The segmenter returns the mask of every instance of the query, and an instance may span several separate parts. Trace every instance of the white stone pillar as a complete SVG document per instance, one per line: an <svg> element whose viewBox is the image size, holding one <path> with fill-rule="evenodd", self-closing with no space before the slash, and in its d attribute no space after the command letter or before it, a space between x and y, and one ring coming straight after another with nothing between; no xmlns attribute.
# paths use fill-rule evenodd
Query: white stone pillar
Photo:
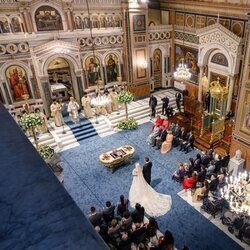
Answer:
<svg viewBox="0 0 250 250"><path fill-rule="evenodd" d="M71 10L69 9L67 9L67 16L69 27L68 27L70 31L73 31L73 25L71 15Z"/></svg>
<svg viewBox="0 0 250 250"><path fill-rule="evenodd" d="M229 77L230 81L229 84L228 97L227 102L226 113L228 113L230 111L231 107L232 98L234 85L235 77L230 75Z"/></svg>
<svg viewBox="0 0 250 250"><path fill-rule="evenodd" d="M204 72L204 66L200 66L199 68L200 68L199 80L198 85L198 101L202 102L202 79Z"/></svg>

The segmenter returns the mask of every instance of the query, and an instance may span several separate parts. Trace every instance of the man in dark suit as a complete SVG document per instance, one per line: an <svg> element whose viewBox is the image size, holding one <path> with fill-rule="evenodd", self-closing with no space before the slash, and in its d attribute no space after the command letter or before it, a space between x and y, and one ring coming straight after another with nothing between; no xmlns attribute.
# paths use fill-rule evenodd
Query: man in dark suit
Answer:
<svg viewBox="0 0 250 250"><path fill-rule="evenodd" d="M143 176L147 183L150 185L151 179L151 173L152 163L147 156L146 158L145 156L145 164L144 164L142 172L143 172Z"/></svg>
<svg viewBox="0 0 250 250"><path fill-rule="evenodd" d="M155 96L151 95L149 101L149 105L151 109L151 117L155 117L157 102L157 98Z"/></svg>
<svg viewBox="0 0 250 250"><path fill-rule="evenodd" d="M159 149L160 149L162 144L166 139L167 134L167 130L165 127L161 132L159 136L157 137L156 138L156 148Z"/></svg>
<svg viewBox="0 0 250 250"><path fill-rule="evenodd" d="M223 167L226 168L227 168L230 160L230 155L227 153L226 152L222 160L223 164Z"/></svg>
<svg viewBox="0 0 250 250"><path fill-rule="evenodd" d="M181 131L179 127L178 122L172 132L174 136L173 143L173 147L177 147L179 144L179 138L181 134Z"/></svg>
<svg viewBox="0 0 250 250"><path fill-rule="evenodd" d="M194 146L193 147L194 141L195 139L193 134L192 131L190 131L188 136L186 145L185 146L185 153L186 155L189 151L190 146L192 149Z"/></svg>
<svg viewBox="0 0 250 250"><path fill-rule="evenodd" d="M185 128L183 127L181 127L181 129L178 139L178 145L181 145L181 147L183 143L185 143L187 135L185 131ZM182 148L182 146L180 149L181 152Z"/></svg>
<svg viewBox="0 0 250 250"><path fill-rule="evenodd" d="M131 232L131 238L134 243L138 245L139 244L146 241L146 228L139 223L136 223L135 226L135 230Z"/></svg>
<svg viewBox="0 0 250 250"><path fill-rule="evenodd" d="M111 202L109 201L106 202L106 207L104 208L102 212L103 216L103 218L108 225L109 223L114 217L115 205L111 205Z"/></svg>
<svg viewBox="0 0 250 250"><path fill-rule="evenodd" d="M205 112L207 110L209 113L210 103L210 98L211 100L210 92L207 92L205 98Z"/></svg>
<svg viewBox="0 0 250 250"><path fill-rule="evenodd" d="M178 91L175 95L176 99L176 102L177 108L180 112L181 110L180 102L181 100L181 93L179 92Z"/></svg>
<svg viewBox="0 0 250 250"><path fill-rule="evenodd" d="M218 173L222 167L223 167L224 163L220 154L218 157L218 159L215 163L215 168L214 173Z"/></svg>
<svg viewBox="0 0 250 250"><path fill-rule="evenodd" d="M94 227L99 226L101 225L102 217L102 213L98 213L97 214L96 209L95 207L91 207L90 211L89 220Z"/></svg>
<svg viewBox="0 0 250 250"><path fill-rule="evenodd" d="M136 203L135 208L135 209L131 214L132 219L134 223L142 223L144 219L145 210L144 207L143 207L138 203Z"/></svg>
<svg viewBox="0 0 250 250"><path fill-rule="evenodd" d="M169 102L169 98L167 96L163 98L162 99L162 115L167 115L167 110Z"/></svg>

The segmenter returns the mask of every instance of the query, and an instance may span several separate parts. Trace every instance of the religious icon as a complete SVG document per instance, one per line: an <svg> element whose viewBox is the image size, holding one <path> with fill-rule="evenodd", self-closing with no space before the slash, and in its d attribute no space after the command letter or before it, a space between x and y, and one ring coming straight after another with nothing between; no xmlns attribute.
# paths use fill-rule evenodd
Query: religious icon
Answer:
<svg viewBox="0 0 250 250"><path fill-rule="evenodd" d="M63 26L61 17L58 11L54 8L50 6L42 6L38 8L35 13L35 19L38 32L39 31L44 31L59 30L63 30Z"/></svg>
<svg viewBox="0 0 250 250"><path fill-rule="evenodd" d="M21 24L20 23L18 17L13 17L11 20L11 24L13 32L14 33L18 32L22 32Z"/></svg>
<svg viewBox="0 0 250 250"><path fill-rule="evenodd" d="M18 66L9 66L6 71L6 75L11 91L12 96L14 101L19 101L28 99L31 96L30 93L28 86L27 78L25 70L22 67Z"/></svg>
<svg viewBox="0 0 250 250"><path fill-rule="evenodd" d="M100 16L100 28L105 28L106 26L106 20L105 16L101 15L103 16Z"/></svg>
<svg viewBox="0 0 250 250"><path fill-rule="evenodd" d="M250 135L250 103L245 103L245 106L243 107L242 120L241 131L246 133L246 134Z"/></svg>
<svg viewBox="0 0 250 250"><path fill-rule="evenodd" d="M97 80L98 80L100 71L100 63L98 58L96 57L88 57L85 62L86 67L88 74L88 79L89 85L95 85Z"/></svg>
<svg viewBox="0 0 250 250"><path fill-rule="evenodd" d="M113 27L113 16L108 16L107 19L107 27Z"/></svg>
<svg viewBox="0 0 250 250"><path fill-rule="evenodd" d="M0 17L0 33L10 33L10 29L9 24L7 18L3 17Z"/></svg>
<svg viewBox="0 0 250 250"><path fill-rule="evenodd" d="M136 32L141 32L145 31L146 28L145 23L145 15L134 15L133 18L133 30Z"/></svg>
<svg viewBox="0 0 250 250"><path fill-rule="evenodd" d="M119 16L115 16L114 19L114 27L120 27L121 26L120 23L120 17Z"/></svg>
<svg viewBox="0 0 250 250"><path fill-rule="evenodd" d="M153 54L154 60L154 71L160 71L161 69L161 51L158 49L154 51L154 56Z"/></svg>
<svg viewBox="0 0 250 250"><path fill-rule="evenodd" d="M97 16L92 16L92 27L95 28L99 28L99 21Z"/></svg>
<svg viewBox="0 0 250 250"><path fill-rule="evenodd" d="M107 80L108 82L112 82L117 80L118 72L118 59L116 55L112 54L108 55L105 59L106 65L107 76Z"/></svg>
<svg viewBox="0 0 250 250"><path fill-rule="evenodd" d="M84 27L85 29L89 29L90 27L90 19L88 17L84 17L83 21Z"/></svg>
<svg viewBox="0 0 250 250"><path fill-rule="evenodd" d="M82 21L81 17L77 16L76 18L75 16L75 25L76 29L82 29L83 27Z"/></svg>

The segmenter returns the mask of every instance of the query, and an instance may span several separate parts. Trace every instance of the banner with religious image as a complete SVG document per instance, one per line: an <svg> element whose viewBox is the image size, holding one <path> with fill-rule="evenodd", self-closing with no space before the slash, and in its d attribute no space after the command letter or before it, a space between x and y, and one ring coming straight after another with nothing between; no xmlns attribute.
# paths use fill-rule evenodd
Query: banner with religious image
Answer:
<svg viewBox="0 0 250 250"><path fill-rule="evenodd" d="M11 66L7 68L6 72L6 76L11 92L12 97L14 101L14 102L19 101L30 99L31 95L29 88L26 72L25 71L22 67L18 66Z"/></svg>

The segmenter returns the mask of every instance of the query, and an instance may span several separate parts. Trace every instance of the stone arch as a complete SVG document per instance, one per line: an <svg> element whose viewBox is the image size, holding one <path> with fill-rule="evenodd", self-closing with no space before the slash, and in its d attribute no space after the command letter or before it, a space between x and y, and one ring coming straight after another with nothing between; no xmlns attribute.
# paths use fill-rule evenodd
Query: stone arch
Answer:
<svg viewBox="0 0 250 250"><path fill-rule="evenodd" d="M85 65L86 60L89 56L94 56L96 57L97 57L100 62L100 64L101 62L103 67L103 55L97 52L94 53L94 55L93 54L93 52L88 52L90 53L85 54L83 58L82 59L83 65L83 69L86 70Z"/></svg>
<svg viewBox="0 0 250 250"><path fill-rule="evenodd" d="M105 58L110 54L115 54L116 55L118 59L120 64L123 64L122 56L121 55L118 51L109 50L105 52L102 57L102 64L105 65Z"/></svg>
<svg viewBox="0 0 250 250"><path fill-rule="evenodd" d="M233 59L228 50L220 44L218 43L212 43L214 44L207 45L202 48L199 49L199 59L198 57L199 66L204 66L208 64L209 62L209 58L212 52L216 50L218 54L219 53L222 53L226 58L228 62L228 73L233 75L234 71L234 64Z"/></svg>

